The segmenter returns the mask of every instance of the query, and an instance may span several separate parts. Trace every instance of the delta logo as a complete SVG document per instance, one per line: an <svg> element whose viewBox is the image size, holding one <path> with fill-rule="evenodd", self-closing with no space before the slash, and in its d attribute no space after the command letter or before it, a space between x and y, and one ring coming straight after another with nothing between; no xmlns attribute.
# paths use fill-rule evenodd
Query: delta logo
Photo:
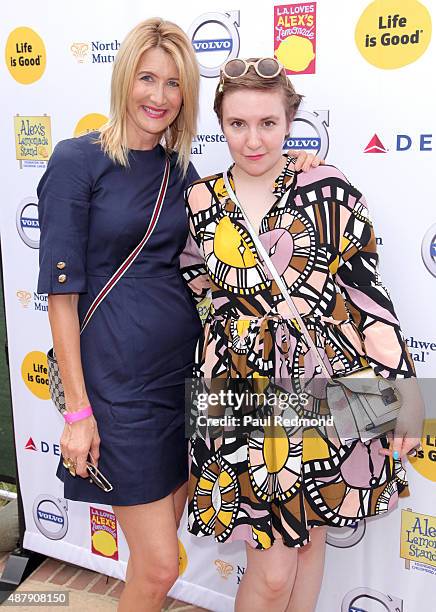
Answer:
<svg viewBox="0 0 436 612"><path fill-rule="evenodd" d="M116 52L120 47L120 42L116 39L109 41L103 41L99 40L83 42L73 42L70 46L70 50L73 56L79 64L91 63L92 64L97 64L114 63Z"/></svg>
<svg viewBox="0 0 436 612"><path fill-rule="evenodd" d="M387 153L392 150L398 152L412 151L425 152L432 151L432 141L433 133L423 133L412 136L407 134L396 134L393 147L387 147L376 132L370 140L364 149L364 153Z"/></svg>
<svg viewBox="0 0 436 612"><path fill-rule="evenodd" d="M38 445L37 445L32 437L29 437L26 443L24 448L29 451L36 452L40 452L44 454L50 454L55 456L60 457L61 453L60 452L60 448L59 444L51 443L46 442L41 440Z"/></svg>
<svg viewBox="0 0 436 612"><path fill-rule="evenodd" d="M111 512L90 506L91 549L93 554L118 561L118 543L117 522L115 514Z"/></svg>

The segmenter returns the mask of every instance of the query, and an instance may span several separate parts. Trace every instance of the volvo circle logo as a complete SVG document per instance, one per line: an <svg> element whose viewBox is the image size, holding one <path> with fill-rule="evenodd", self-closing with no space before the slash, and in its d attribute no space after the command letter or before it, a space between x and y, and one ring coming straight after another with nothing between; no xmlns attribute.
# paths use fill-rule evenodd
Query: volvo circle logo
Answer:
<svg viewBox="0 0 436 612"><path fill-rule="evenodd" d="M363 539L366 529L365 519L358 520L350 527L336 528L334 527L327 530L326 542L330 545L339 548L349 548L355 546Z"/></svg>
<svg viewBox="0 0 436 612"><path fill-rule="evenodd" d="M237 57L239 53L240 45L239 33L237 28L240 22L239 11L230 11L225 13L211 12L200 15L191 25L187 34L191 39L193 47L197 55L200 69L200 74L205 77L218 77L220 72L220 67L226 61Z"/></svg>
<svg viewBox="0 0 436 612"><path fill-rule="evenodd" d="M322 110L310 112L303 110L299 110L296 114L291 126L291 135L285 142L284 149L299 150L305 150L317 155L323 159L326 159L329 148L329 137L327 129L329 125L329 110Z"/></svg>
<svg viewBox="0 0 436 612"><path fill-rule="evenodd" d="M31 248L38 249L39 247L40 233L38 215L38 204L36 198L27 197L22 200L17 210L16 219L16 224L19 235L25 244Z"/></svg>
<svg viewBox="0 0 436 612"><path fill-rule="evenodd" d="M68 518L67 513L68 505L67 500L44 494L38 496L35 500L33 506L33 515L35 523L40 532L46 537L52 540L60 540L66 535L68 528Z"/></svg>
<svg viewBox="0 0 436 612"><path fill-rule="evenodd" d="M426 233L423 239L422 243L421 252L423 261L427 269L432 275L436 277L436 224L433 224Z"/></svg>
<svg viewBox="0 0 436 612"><path fill-rule="evenodd" d="M403 612L403 601L396 597L391 596L367 587L360 587L348 592L343 599L341 606L341 612L361 612L367 610L375 610L374 603L381 604L380 610L388 612Z"/></svg>

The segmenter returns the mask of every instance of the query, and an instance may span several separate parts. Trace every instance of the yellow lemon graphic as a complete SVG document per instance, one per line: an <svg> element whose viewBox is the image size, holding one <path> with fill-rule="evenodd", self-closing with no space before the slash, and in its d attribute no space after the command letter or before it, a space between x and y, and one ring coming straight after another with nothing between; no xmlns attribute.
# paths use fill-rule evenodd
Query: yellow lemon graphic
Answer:
<svg viewBox="0 0 436 612"><path fill-rule="evenodd" d="M46 400L50 399L48 381L47 358L46 354L40 351L33 351L26 355L22 363L21 372L23 380L29 390L36 396L41 399Z"/></svg>
<svg viewBox="0 0 436 612"><path fill-rule="evenodd" d="M39 156L44 158L48 158L49 152L47 147L43 145L39 145L41 146L38 146L38 154Z"/></svg>
<svg viewBox="0 0 436 612"><path fill-rule="evenodd" d="M426 419L424 422L422 439L421 440L422 451L418 451L417 457L410 457L409 460L411 464L416 470L420 474L431 481L436 482L436 419Z"/></svg>
<svg viewBox="0 0 436 612"><path fill-rule="evenodd" d="M92 536L92 540L93 546L98 552L104 556L108 557L112 557L117 550L117 547L115 539L110 533L104 530L100 530L95 532Z"/></svg>
<svg viewBox="0 0 436 612"><path fill-rule="evenodd" d="M370 64L383 69L396 69L407 65L415 61L423 55L429 45L431 39L432 25L430 13L424 5L416 0L403 0L399 2L395 0L376 0L367 7L358 21L355 32L355 41L360 53Z"/></svg>
<svg viewBox="0 0 436 612"><path fill-rule="evenodd" d="M46 64L46 52L44 43L40 36L33 30L27 27L18 27L11 32L6 43L5 54L5 59L7 67L12 77L18 82L22 84L30 84L40 79L45 70Z"/></svg>
<svg viewBox="0 0 436 612"><path fill-rule="evenodd" d="M283 65L287 69L294 72L300 72L304 71L315 57L312 42L307 38L295 35L292 35L282 41L275 53L276 57Z"/></svg>
<svg viewBox="0 0 436 612"><path fill-rule="evenodd" d="M94 131L98 131L101 126L107 123L108 119L106 116L98 113L90 113L81 118L78 122L75 128L74 133L74 138L88 133Z"/></svg>
<svg viewBox="0 0 436 612"><path fill-rule="evenodd" d="M181 576L186 570L188 563L188 559L186 551L184 546L180 539L178 540L179 548L179 576Z"/></svg>

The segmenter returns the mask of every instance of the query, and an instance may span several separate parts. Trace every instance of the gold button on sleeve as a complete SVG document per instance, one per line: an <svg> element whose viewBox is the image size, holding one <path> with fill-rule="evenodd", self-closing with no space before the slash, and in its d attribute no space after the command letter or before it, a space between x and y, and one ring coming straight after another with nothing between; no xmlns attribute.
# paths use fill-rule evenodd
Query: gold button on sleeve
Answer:
<svg viewBox="0 0 436 612"><path fill-rule="evenodd" d="M59 261L56 265L58 269L62 270L66 267L66 263L63 261Z"/></svg>
<svg viewBox="0 0 436 612"><path fill-rule="evenodd" d="M60 283L64 283L67 279L67 275L63 274L62 274L58 276L58 282Z"/></svg>

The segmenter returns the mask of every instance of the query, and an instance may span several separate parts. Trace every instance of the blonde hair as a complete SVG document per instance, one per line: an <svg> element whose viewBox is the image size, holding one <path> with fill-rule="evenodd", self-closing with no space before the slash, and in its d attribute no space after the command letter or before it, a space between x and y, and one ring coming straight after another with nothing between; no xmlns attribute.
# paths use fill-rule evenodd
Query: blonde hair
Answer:
<svg viewBox="0 0 436 612"><path fill-rule="evenodd" d="M99 142L104 152L114 161L126 167L128 166L128 153L126 121L127 117L127 101L132 91L134 79L140 58L145 51L157 47L168 53L175 63L179 73L182 101L181 109L177 117L162 136L168 153L174 150L178 152L178 164L184 175L188 167L192 143L196 131L200 75L195 53L188 38L181 28L172 22L157 18L151 18L140 23L126 36L118 52L114 63L111 82L110 120L100 128Z"/></svg>
<svg viewBox="0 0 436 612"><path fill-rule="evenodd" d="M283 70L276 76L271 78L267 78L259 76L252 65L250 66L246 74L240 77L234 78L227 78L222 71L220 77L220 81L216 89L214 103L214 110L222 128L222 108L224 96L233 91L244 90L281 90L283 94L286 119L289 123L292 121L304 96L297 94L290 80L288 79ZM247 62L256 62L261 58L248 58Z"/></svg>

